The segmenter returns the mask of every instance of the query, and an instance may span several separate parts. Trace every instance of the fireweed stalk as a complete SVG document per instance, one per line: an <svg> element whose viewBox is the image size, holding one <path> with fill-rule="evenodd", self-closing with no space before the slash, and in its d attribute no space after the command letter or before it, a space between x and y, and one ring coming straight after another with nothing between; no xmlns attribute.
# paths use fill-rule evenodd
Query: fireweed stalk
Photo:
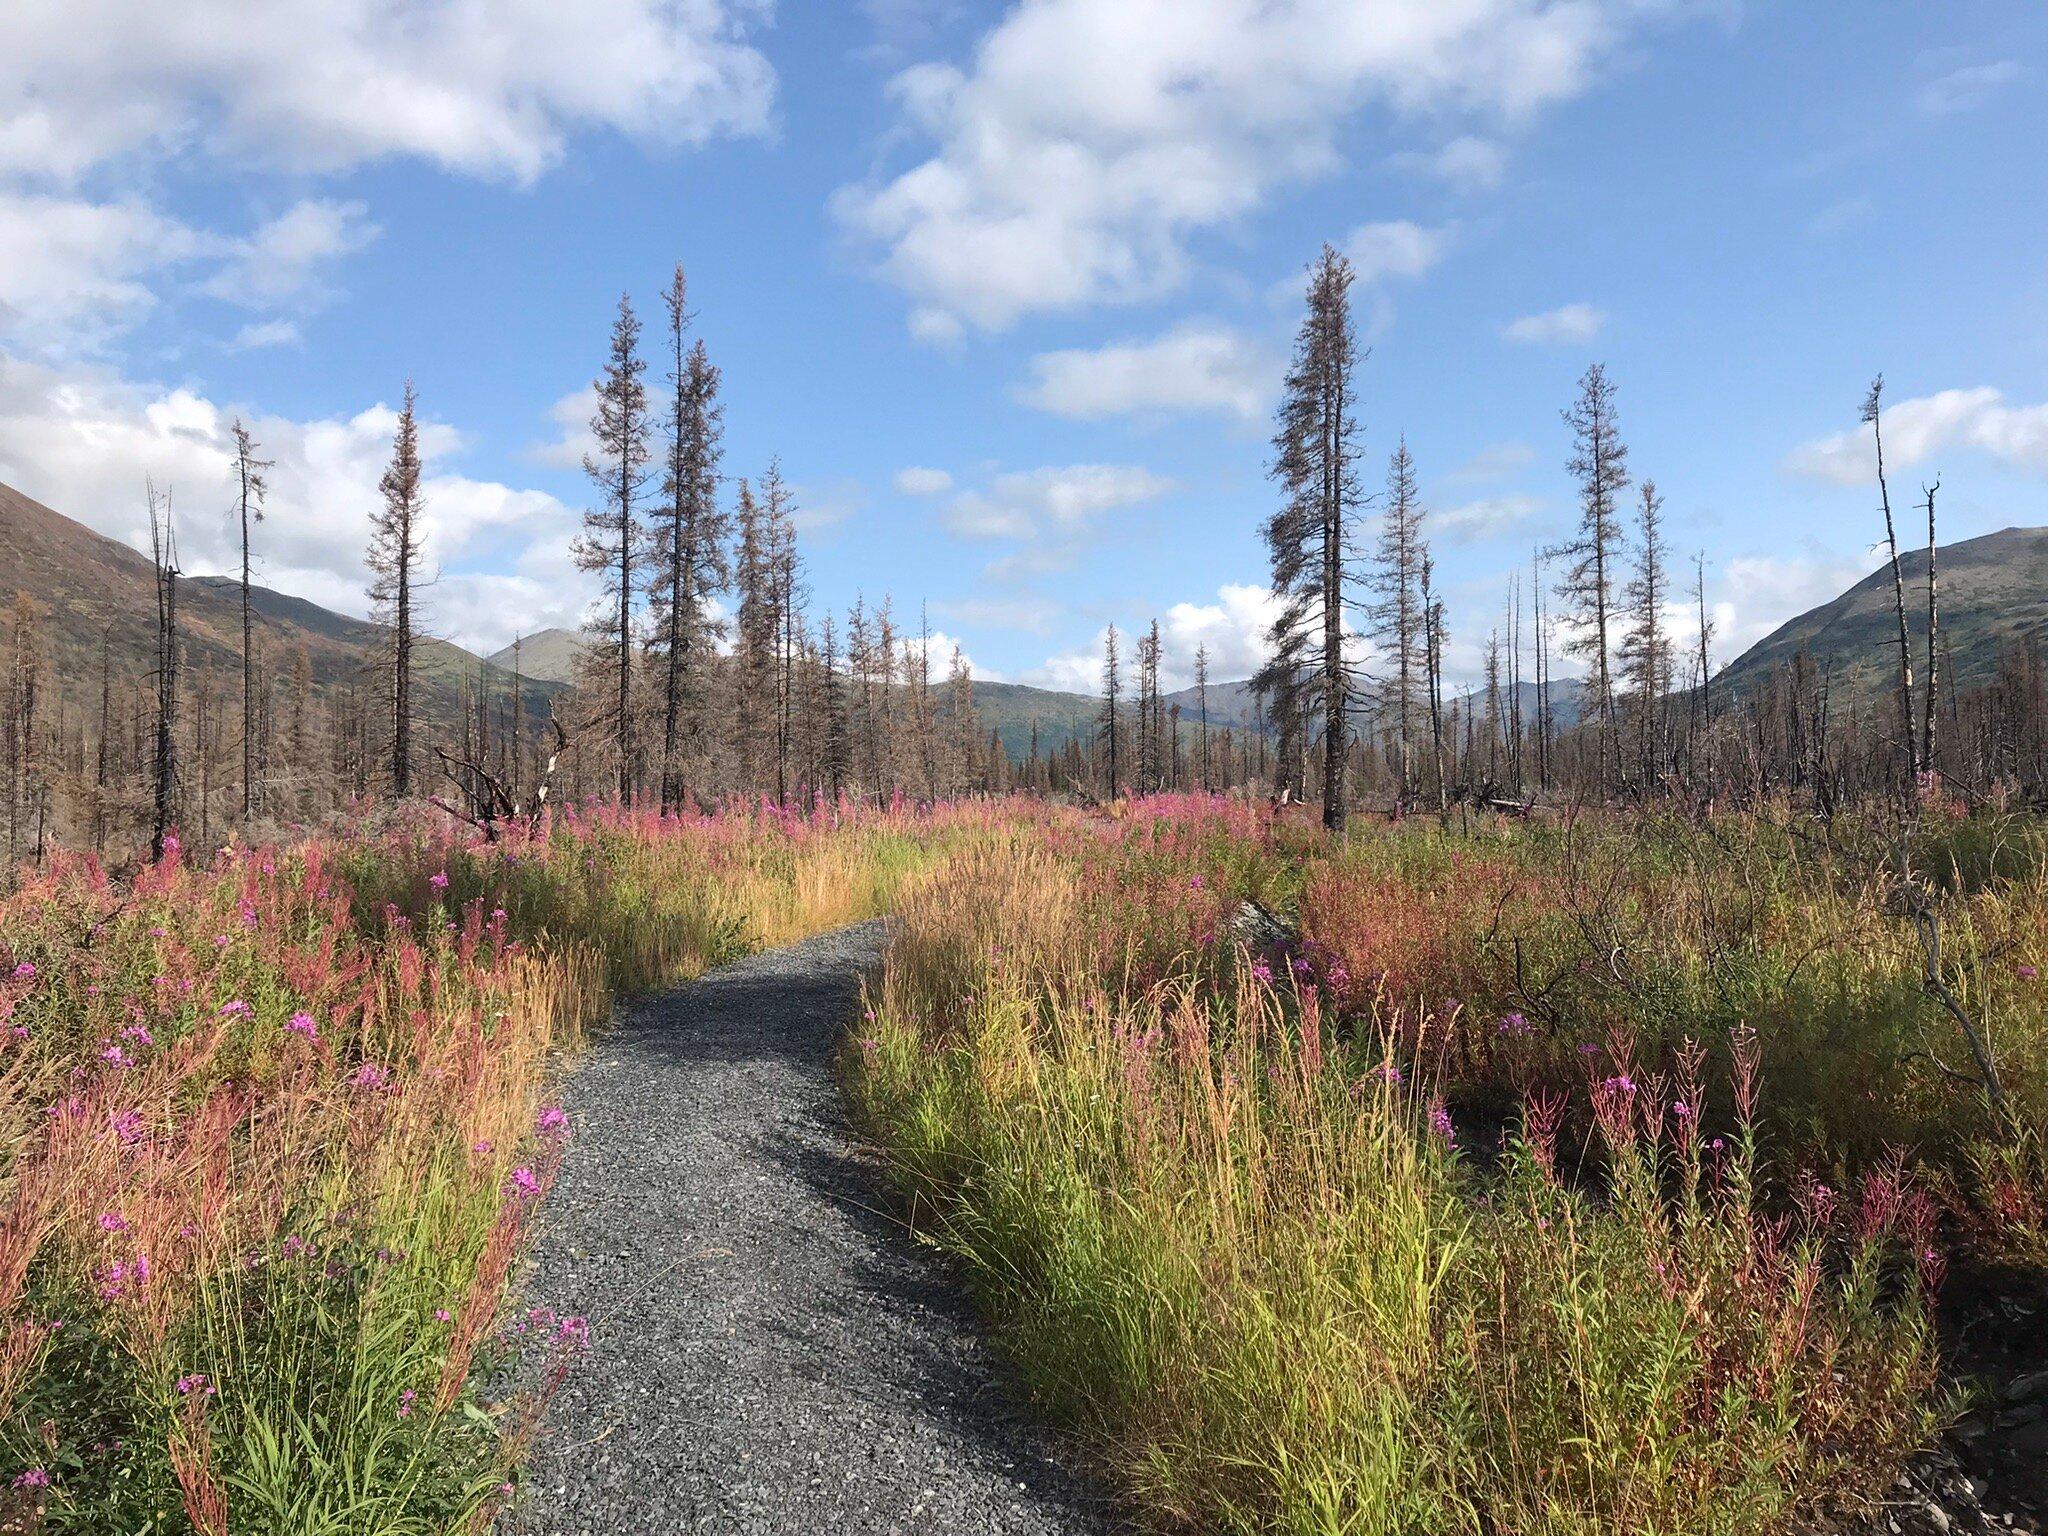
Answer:
<svg viewBox="0 0 2048 1536"><path fill-rule="evenodd" d="M583 1320L519 1313L507 1300L571 1129L549 1086L615 989L677 980L751 948L877 913L927 844L973 828L978 815L824 807L808 818L762 809L684 820L587 806L531 836L485 845L429 822L401 822L360 841L235 851L193 868L178 849L119 884L86 859L60 862L0 903L0 1510L40 1513L45 1532L479 1532L515 1491L519 1455L588 1334Z"/></svg>
<svg viewBox="0 0 2048 1536"><path fill-rule="evenodd" d="M977 1285L1027 1389L1090 1439L1139 1507L1188 1527L1249 1532L1771 1532L1883 1483L1933 1424L1932 1204L1882 1169L1855 1190L1768 1207L1759 1194L1757 1046L1738 1036L1724 1101L1710 1101L1705 1056L1682 1045L1657 1072L1639 1067L1623 1034L1581 1058L1573 1098L1539 1097L1496 1153L1445 1112L1443 1071L1399 1009L1340 1021L1326 985L1231 943L1219 882L1240 838L1187 822L1061 843L1027 833L967 848L905 894L888 966L845 1058L847 1084L865 1126L889 1156L914 1220Z"/></svg>

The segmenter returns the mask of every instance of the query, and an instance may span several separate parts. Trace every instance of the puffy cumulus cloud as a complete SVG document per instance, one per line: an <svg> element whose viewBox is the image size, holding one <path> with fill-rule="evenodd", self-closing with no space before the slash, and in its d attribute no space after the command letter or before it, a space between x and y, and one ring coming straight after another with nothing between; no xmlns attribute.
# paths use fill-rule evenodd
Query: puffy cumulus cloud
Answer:
<svg viewBox="0 0 2048 1536"><path fill-rule="evenodd" d="M255 310L311 307L328 297L325 272L332 263L365 247L379 234L362 203L305 199L246 236L231 236L189 226L133 200L97 202L59 195L12 191L0 182L0 336L48 356L92 353L152 309L167 274L198 273L199 292ZM274 345L297 336L283 320L243 328L230 347Z"/></svg>
<svg viewBox="0 0 2048 1536"><path fill-rule="evenodd" d="M211 244L207 237L134 201L99 203L67 197L11 191L0 184L0 334L41 349L64 339L82 339L89 344L144 314L156 300L148 278L167 267L203 254Z"/></svg>
<svg viewBox="0 0 2048 1536"><path fill-rule="evenodd" d="M227 247L223 262L203 286L210 296L255 309L324 297L323 267L369 246L380 234L363 203L307 198L258 228L252 235Z"/></svg>
<svg viewBox="0 0 2048 1536"><path fill-rule="evenodd" d="M895 488L903 494L921 497L929 497L943 494L952 488L954 482L951 474L943 469L915 466L910 466L898 471L892 480Z"/></svg>
<svg viewBox="0 0 2048 1536"><path fill-rule="evenodd" d="M241 351L301 345L302 337L298 324L283 319L251 323L242 327L228 343L230 350Z"/></svg>
<svg viewBox="0 0 2048 1536"><path fill-rule="evenodd" d="M1038 409L1077 420L1132 414L1211 413L1249 422L1261 419L1269 409L1280 371L1280 361L1230 327L1206 322L1189 322L1150 340L1128 340L1093 349L1073 349L1040 354L1031 360L1032 381L1017 388L1017 399Z"/></svg>
<svg viewBox="0 0 2048 1536"><path fill-rule="evenodd" d="M1246 679L1259 667L1266 653L1266 637L1281 606L1270 590L1255 585L1233 584L1220 587L1214 601L1173 603L1160 617L1162 647L1161 684L1168 692L1192 685L1195 652L1206 645L1210 680L1217 683ZM1090 695L1100 688L1107 625L1086 645L1058 652L1019 676L1019 682ZM1139 629L1119 626L1124 663L1131 666Z"/></svg>
<svg viewBox="0 0 2048 1536"><path fill-rule="evenodd" d="M767 0L580 0L577 5L452 3L443 0L271 0L190 0L167 6L124 0L15 0L0 9L0 171L68 181L123 154L194 150L295 171L333 171L401 155L466 173L531 181L562 155L567 135L580 128L608 128L654 143L693 143L719 134L765 132L773 108L774 72L746 36Z"/></svg>
<svg viewBox="0 0 2048 1536"><path fill-rule="evenodd" d="M1135 506L1157 498L1172 486L1170 481L1138 465L1081 464L1000 474L986 489L964 491L943 511L942 520L950 530L965 537L1027 540L1045 536L1075 536L1102 514Z"/></svg>
<svg viewBox="0 0 2048 1536"><path fill-rule="evenodd" d="M1360 282L1371 283L1393 278L1408 279L1420 277L1434 267L1449 247L1451 236L1449 229L1423 226L1407 220L1372 222L1354 230L1343 245Z"/></svg>
<svg viewBox="0 0 2048 1536"><path fill-rule="evenodd" d="M2013 468L2048 475L2048 405L2009 406L1998 389L1987 387L1948 390L1896 402L1882 410L1882 425L1888 467L1903 469L1919 465L1938 453L1956 450L1980 451ZM1803 444L1787 457L1784 467L1795 475L1842 484L1859 484L1874 477L1875 461L1871 427L1865 424Z"/></svg>
<svg viewBox="0 0 2048 1536"><path fill-rule="evenodd" d="M1731 661L1790 619L1835 598L1869 573L1872 564L1823 555L1744 555L1731 558L1710 582L1710 606L1715 617L1714 653L1716 668ZM1669 618L1675 638L1697 641L1697 616L1675 604Z"/></svg>
<svg viewBox="0 0 2048 1536"><path fill-rule="evenodd" d="M596 455L597 444L591 426L597 408L597 392L594 382L560 397L548 408L548 415L556 430L554 439L530 444L525 452L529 458L556 468L580 469L586 457Z"/></svg>
<svg viewBox="0 0 2048 1536"><path fill-rule="evenodd" d="M1525 344L1581 344L1591 341L1604 327L1606 316L1597 308L1583 302L1567 304L1553 309L1516 318L1502 327L1502 335L1508 341Z"/></svg>
<svg viewBox="0 0 2048 1536"><path fill-rule="evenodd" d="M1395 164L1430 175L1457 191L1477 193L1495 189L1506 179L1507 151L1495 140L1475 135L1460 135L1429 151L1405 152L1395 157Z"/></svg>
<svg viewBox="0 0 2048 1536"><path fill-rule="evenodd" d="M51 367L0 352L0 479L104 534L142 550L147 547L146 479L172 490L183 556L194 574L230 571L237 561L236 530L230 515L233 410L193 390L136 383L104 369ZM427 601L434 628L466 643L497 645L510 638L509 617L537 628L528 609L490 604L488 592L513 575L532 582L533 612L574 614L588 597L588 582L566 564L566 550L577 516L547 493L467 477L448 466L463 444L454 428L430 420L422 426L427 559L445 572ZM244 412L263 455L271 459L269 509L258 545L262 580L348 613L366 612L362 559L369 516L396 425L396 411L379 403L349 416L303 420ZM470 568L485 559L498 575Z"/></svg>
<svg viewBox="0 0 2048 1536"><path fill-rule="evenodd" d="M956 335L963 324L998 330L1026 314L1150 298L1179 284L1190 264L1190 237L1252 213L1281 185L1333 170L1352 115L1377 105L1403 124L1511 127L1547 105L1580 93L1635 19L1666 7L1622 0L1019 0L981 40L966 66L923 62L897 74L889 89L910 133L930 142L929 154L897 175L842 189L834 203L841 225L880 250L880 271L915 300L921 335ZM1484 151L1458 152L1475 169Z"/></svg>

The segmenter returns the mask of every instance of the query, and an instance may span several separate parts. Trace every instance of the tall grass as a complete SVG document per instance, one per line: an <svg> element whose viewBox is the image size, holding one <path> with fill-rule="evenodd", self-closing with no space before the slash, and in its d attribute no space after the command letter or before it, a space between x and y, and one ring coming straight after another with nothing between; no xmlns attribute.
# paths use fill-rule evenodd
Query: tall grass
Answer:
<svg viewBox="0 0 2048 1536"><path fill-rule="evenodd" d="M569 1131L548 1087L615 991L678 980L737 954L881 911L940 823L899 812L797 820L768 811L686 820L588 807L527 838L481 844L433 823L403 823L364 841L236 851L195 869L176 852L121 884L84 859L59 863L0 907L0 1518L52 1532L400 1533L481 1530L514 1491L519 1457L549 1392L583 1345L583 1320L520 1312L508 1298Z"/></svg>
<svg viewBox="0 0 2048 1536"><path fill-rule="evenodd" d="M1625 1031L1574 1057L1576 1116L1554 1092L1538 1096L1499 1144L1445 1108L1460 1053L1435 1046L1454 1011L1407 1001L1459 964L1480 880L1439 884L1420 918L1390 911L1361 885L1332 895L1351 866L1305 867L1262 826L1227 826L1189 807L1168 826L1134 824L1073 838L1027 832L970 846L904 894L888 967L846 1056L847 1085L865 1125L889 1155L916 1221L978 1285L1029 1391L1087 1435L1137 1507L1172 1525L1245 1532L1767 1533L1881 1485L1935 1422L1928 1292L1938 1275L1932 1201L1883 1167L1842 1193L1815 1181L1771 1192L1759 1143L1758 1045L1739 1036L1716 1104L1704 1051L1674 1041L1664 1066L1646 1070ZM1232 944L1225 923L1234 876L1284 888L1290 861L1304 908L1382 925L1373 948L1329 942L1298 972ZM1366 994L1331 979L1348 962L1383 966ZM1402 856L1455 864L1450 849Z"/></svg>

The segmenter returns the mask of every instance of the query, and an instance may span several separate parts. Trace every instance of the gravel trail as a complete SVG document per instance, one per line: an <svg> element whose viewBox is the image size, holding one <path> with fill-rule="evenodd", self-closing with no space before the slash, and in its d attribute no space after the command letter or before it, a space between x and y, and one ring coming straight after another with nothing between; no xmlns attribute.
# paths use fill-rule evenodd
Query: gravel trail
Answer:
<svg viewBox="0 0 2048 1536"><path fill-rule="evenodd" d="M549 1202L529 1291L531 1301L591 1319L592 1350L553 1403L518 1528L535 1536L636 1536L640 1533L1031 1535L1107 1531L1100 1503L1054 1460L1048 1441L1005 1409L985 1347L956 1287L888 1216L876 1171L850 1147L829 1055L885 938L874 921L744 960L626 1011L568 1085L572 1148Z"/></svg>

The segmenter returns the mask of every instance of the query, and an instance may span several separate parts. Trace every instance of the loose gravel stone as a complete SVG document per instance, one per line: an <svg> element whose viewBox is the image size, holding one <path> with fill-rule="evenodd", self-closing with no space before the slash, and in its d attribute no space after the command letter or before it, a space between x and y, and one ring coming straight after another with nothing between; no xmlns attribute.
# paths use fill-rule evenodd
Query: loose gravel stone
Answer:
<svg viewBox="0 0 2048 1536"><path fill-rule="evenodd" d="M928 1532L1024 1536L1109 1530L1102 1502L1060 1464L1048 1439L1006 1408L984 1344L956 1287L882 1210L887 1196L850 1144L830 1066L831 1051L885 940L877 921L745 960L627 1011L567 1087L572 1147L549 1202L528 1290L531 1302L590 1319L593 1347L553 1403L515 1529L539 1536L636 1536L640 1533L797 1533L826 1536Z"/></svg>

